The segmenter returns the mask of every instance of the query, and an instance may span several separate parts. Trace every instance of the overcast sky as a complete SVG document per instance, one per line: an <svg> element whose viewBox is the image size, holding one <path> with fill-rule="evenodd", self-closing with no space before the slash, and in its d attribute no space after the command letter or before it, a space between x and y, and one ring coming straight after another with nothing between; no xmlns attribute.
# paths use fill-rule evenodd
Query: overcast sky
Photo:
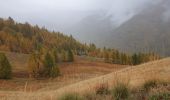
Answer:
<svg viewBox="0 0 170 100"><path fill-rule="evenodd" d="M82 19L94 13L99 12L101 11L106 13L107 14L102 16L108 16L112 15L114 17L113 19L114 23L115 21L119 24L129 19L147 5L160 0L0 0L0 17L6 18L9 16L20 22L26 22L26 21L32 24L37 24L41 26L45 26L50 29L52 30L53 29L57 31L63 31L64 29L69 27L80 21Z"/></svg>

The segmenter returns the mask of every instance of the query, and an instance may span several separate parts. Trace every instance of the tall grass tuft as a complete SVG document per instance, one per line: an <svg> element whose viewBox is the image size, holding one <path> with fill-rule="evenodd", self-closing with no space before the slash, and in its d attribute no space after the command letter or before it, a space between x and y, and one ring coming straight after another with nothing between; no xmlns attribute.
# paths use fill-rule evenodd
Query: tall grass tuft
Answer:
<svg viewBox="0 0 170 100"><path fill-rule="evenodd" d="M170 92L168 93L158 93L150 96L149 99L150 100L170 100Z"/></svg>
<svg viewBox="0 0 170 100"><path fill-rule="evenodd" d="M102 83L104 84L100 84L95 87L96 94L99 95L106 95L110 93L109 88L107 83Z"/></svg>
<svg viewBox="0 0 170 100"><path fill-rule="evenodd" d="M127 85L123 83L117 83L117 85L115 85L115 86L112 90L112 97L116 100L123 100L121 99L125 100L123 99L128 99L128 98L130 94L130 93L129 89Z"/></svg>
<svg viewBox="0 0 170 100"><path fill-rule="evenodd" d="M58 99L59 100L83 100L83 96L82 98L79 94L75 93L67 93L69 94L65 94Z"/></svg>
<svg viewBox="0 0 170 100"><path fill-rule="evenodd" d="M146 81L143 85L143 87L144 91L148 92L151 88L153 88L157 86L157 80L150 80Z"/></svg>

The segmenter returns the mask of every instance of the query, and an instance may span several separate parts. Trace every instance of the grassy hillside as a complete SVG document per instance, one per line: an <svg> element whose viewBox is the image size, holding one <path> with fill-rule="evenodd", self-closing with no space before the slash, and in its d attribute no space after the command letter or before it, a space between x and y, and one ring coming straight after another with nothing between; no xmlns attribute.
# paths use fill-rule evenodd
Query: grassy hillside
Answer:
<svg viewBox="0 0 170 100"><path fill-rule="evenodd" d="M71 79L79 79L75 77L80 77L81 80L84 76L84 79L88 79L89 77L87 78L88 74L90 76L96 77L95 75L98 75L97 76L111 72L112 73L102 76L83 81L79 80L75 81L72 83L65 84L65 86L60 86L60 88L58 87L58 83L63 84L61 79L57 81L57 79L51 80L40 81L38 82L34 81L32 85L32 87L36 86L38 84L42 87L37 90L39 91L30 91L29 86L31 82L31 81L26 80L20 85L23 85L20 91L12 91L14 90L5 91L1 89L0 93L2 98L6 98L8 100L16 98L16 100L21 99L21 100L27 96L28 100L32 99L33 100L38 98L43 100L49 99L56 100L55 98L64 93L71 92L77 92L79 93L90 92L94 91L94 87L99 84L106 83L108 83L109 87L114 85L115 81L119 80L129 84L130 87L138 87L142 84L147 80L152 79L159 79L167 81L170 81L169 76L170 78L170 58L166 58L158 61L155 61L140 65L136 66L129 67L118 71L114 68L117 68L116 65L112 65L108 64L91 62L82 60L76 61L76 62L72 64L69 63L61 67L62 71L70 75L68 76L70 77L64 78L68 80ZM9 81L4 81L4 84L8 84ZM20 80L14 80L16 83ZM84 74L85 75L81 76L83 72ZM92 74L96 73L94 76ZM41 88L45 86L47 87L43 88ZM72 78L71 74L72 75L74 76ZM1 83L1 88L2 88L2 84ZM88 71L92 71L92 73L90 72ZM113 71L117 72L112 72ZM77 82L79 83L74 83Z"/></svg>
<svg viewBox="0 0 170 100"><path fill-rule="evenodd" d="M138 66L129 67L109 74L92 79L84 81L82 81L78 83L64 87L54 91L42 92L38 92L39 96L45 96L47 93L47 97L49 94L54 97L58 96L55 94L60 94L70 92L70 91L73 92L83 93L85 90L85 92L90 91L94 91L94 87L98 84L101 84L107 82L109 85L110 86L114 85L115 81L119 80L126 83L129 83L130 87L138 87L144 83L146 81L150 79L158 79L163 80L170 81L170 65L169 67L170 62L170 58L166 58L168 59L165 59L148 63L147 64L143 64Z"/></svg>
<svg viewBox="0 0 170 100"><path fill-rule="evenodd" d="M67 85L82 81L87 79L97 77L102 75L107 74L114 71L119 70L128 66L123 65L119 65L103 63L104 62L88 59L90 58L76 56L74 62L70 62L66 63L67 62L62 62L58 63L59 68L61 72L61 74L59 77L52 79L38 79L40 80L34 79L29 79L28 70L28 63L29 54L25 54L8 52L4 52L12 65L13 77L11 80L0 80L0 90L1 92L6 91L10 92L14 91L23 92L24 90L25 85L27 84L27 86L26 91L31 92L40 91L44 91L55 90L59 88L63 87ZM1 95L0 97L1 99Z"/></svg>

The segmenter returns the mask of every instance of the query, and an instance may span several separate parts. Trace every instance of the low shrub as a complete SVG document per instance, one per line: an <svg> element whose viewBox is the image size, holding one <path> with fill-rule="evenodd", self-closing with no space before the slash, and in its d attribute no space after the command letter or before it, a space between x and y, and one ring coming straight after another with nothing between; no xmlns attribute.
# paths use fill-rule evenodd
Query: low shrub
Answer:
<svg viewBox="0 0 170 100"><path fill-rule="evenodd" d="M96 93L98 95L106 95L110 93L108 86L108 84L104 83L102 84L100 84L95 87Z"/></svg>
<svg viewBox="0 0 170 100"><path fill-rule="evenodd" d="M75 93L68 93L70 94L66 94L60 97L59 100L83 100L83 96L82 98L79 94Z"/></svg>
<svg viewBox="0 0 170 100"><path fill-rule="evenodd" d="M160 93L152 95L149 97L149 100L170 100L170 93Z"/></svg>
<svg viewBox="0 0 170 100"><path fill-rule="evenodd" d="M130 93L129 89L126 84L122 83L119 83L113 88L112 93L112 97L116 100L123 100L121 99L125 100L123 99L128 99Z"/></svg>
<svg viewBox="0 0 170 100"><path fill-rule="evenodd" d="M97 100L97 95L94 93L88 93L83 95L85 99L86 100Z"/></svg>
<svg viewBox="0 0 170 100"><path fill-rule="evenodd" d="M156 87L157 85L157 81L155 80L150 80L146 81L143 85L143 89L147 92L152 88Z"/></svg>

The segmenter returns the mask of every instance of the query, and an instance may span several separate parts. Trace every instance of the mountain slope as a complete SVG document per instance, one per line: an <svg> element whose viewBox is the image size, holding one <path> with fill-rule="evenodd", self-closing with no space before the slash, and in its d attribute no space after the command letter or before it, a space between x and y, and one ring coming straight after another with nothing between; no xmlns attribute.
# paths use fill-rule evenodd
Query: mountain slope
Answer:
<svg viewBox="0 0 170 100"><path fill-rule="evenodd" d="M86 17L76 24L69 29L68 28L68 32L73 33L73 36L80 40L80 41L90 43L94 43L98 46L103 45L101 46L106 45L108 45L105 43L107 43L105 39L106 38L108 38L110 34L115 27L112 23L111 18L110 16L105 16L106 13L98 12L94 12L93 14Z"/></svg>
<svg viewBox="0 0 170 100"><path fill-rule="evenodd" d="M90 92L94 91L95 86L106 82L110 85L108 86L113 86L116 81L117 80L122 81L126 83L129 82L129 85L133 87L137 87L141 85L147 80L154 79L170 81L169 76L170 78L170 68L169 64L170 58L168 58L161 60L152 62L145 64L140 65L126 68L122 70L111 73L103 76L87 80L79 82L80 83L73 84L57 90L56 91L40 92L38 94L40 97L45 95L48 96L48 94L54 94L55 95L52 95L53 97L58 96L56 94L60 95L61 94L63 93L74 92L82 93L87 92L85 93L92 91ZM160 67L161 66L163 67ZM151 77L148 77L149 76Z"/></svg>
<svg viewBox="0 0 170 100"><path fill-rule="evenodd" d="M170 39L169 41L170 35L170 27L169 29L170 23L170 12L169 8L170 2L166 0L166 1L161 0L163 1L148 5L141 10L137 12L129 19L119 26L116 26L113 20L114 18L114 13L112 16L106 17L107 13L96 13L92 15L85 18L77 24L70 29L70 33L75 33L74 36L78 37L76 38L82 41L91 42L95 43L98 47L110 47L117 48L123 51L129 52L138 52L140 51L145 52L149 52L147 51L153 52L153 51L160 54L164 56L169 56L170 54Z"/></svg>
<svg viewBox="0 0 170 100"><path fill-rule="evenodd" d="M166 7L166 5L170 4L169 2L162 2L161 4L155 5L152 6L147 9L143 10L142 12L135 16L131 19L125 23L115 30L113 31L112 38L110 38L110 42L113 43L112 46L120 49L134 52L139 51L154 51L166 56L170 55L170 51L169 53L170 47L170 40L169 42L170 34L170 30L169 28L170 24L170 20L165 20L165 15L167 11L169 11Z"/></svg>

